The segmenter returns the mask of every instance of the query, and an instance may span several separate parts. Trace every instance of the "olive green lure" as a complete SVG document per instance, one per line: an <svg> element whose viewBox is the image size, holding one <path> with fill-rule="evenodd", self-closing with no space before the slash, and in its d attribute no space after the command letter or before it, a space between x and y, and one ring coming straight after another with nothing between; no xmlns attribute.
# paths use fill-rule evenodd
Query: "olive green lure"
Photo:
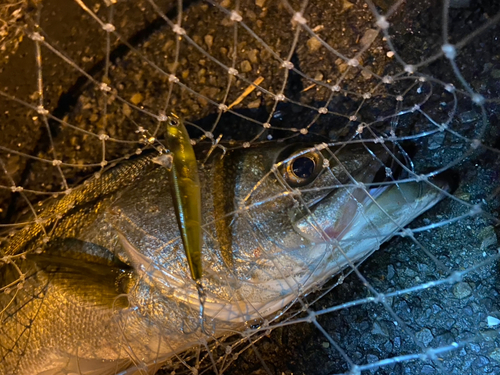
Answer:
<svg viewBox="0 0 500 375"><path fill-rule="evenodd" d="M200 183L198 173L198 166L190 138L184 125L180 118L174 114L170 114L167 121L167 146L172 157L172 164L169 170L170 174L169 178L177 220L182 240L188 263L193 280L199 280L202 276L201 250L202 246L201 211L201 196Z"/></svg>

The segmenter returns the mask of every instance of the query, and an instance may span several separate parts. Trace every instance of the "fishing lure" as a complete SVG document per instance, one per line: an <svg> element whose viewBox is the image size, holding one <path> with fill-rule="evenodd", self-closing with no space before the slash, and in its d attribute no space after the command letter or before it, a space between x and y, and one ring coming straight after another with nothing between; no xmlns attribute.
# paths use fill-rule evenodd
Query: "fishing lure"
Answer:
<svg viewBox="0 0 500 375"><path fill-rule="evenodd" d="M201 196L200 183L198 173L198 166L190 138L184 125L180 118L173 113L169 115L167 122L167 146L170 152L172 158L171 165L169 169L170 176L169 181L172 193L177 220L185 252L192 278L200 288L202 286L199 282L202 276L201 250L202 246L201 213Z"/></svg>

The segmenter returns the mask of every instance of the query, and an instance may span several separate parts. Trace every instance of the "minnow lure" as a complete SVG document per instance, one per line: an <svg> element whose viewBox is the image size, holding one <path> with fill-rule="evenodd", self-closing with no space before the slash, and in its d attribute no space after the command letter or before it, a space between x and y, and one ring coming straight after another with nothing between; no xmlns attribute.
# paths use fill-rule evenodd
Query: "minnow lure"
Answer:
<svg viewBox="0 0 500 375"><path fill-rule="evenodd" d="M193 280L198 281L202 276L201 250L202 246L201 213L201 196L200 183L198 173L198 166L190 138L184 125L178 116L173 113L169 115L167 122L167 146L172 157L172 164L169 170L169 178L176 216L187 260Z"/></svg>

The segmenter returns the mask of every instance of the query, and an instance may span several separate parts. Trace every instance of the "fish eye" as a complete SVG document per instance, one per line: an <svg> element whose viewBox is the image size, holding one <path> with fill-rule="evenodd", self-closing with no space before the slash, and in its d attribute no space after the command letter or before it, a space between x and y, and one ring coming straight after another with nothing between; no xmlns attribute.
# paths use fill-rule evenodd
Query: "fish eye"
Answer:
<svg viewBox="0 0 500 375"><path fill-rule="evenodd" d="M306 157L299 157L292 161L291 168L292 172L297 178L306 179L310 177L314 171L315 163L313 159Z"/></svg>
<svg viewBox="0 0 500 375"><path fill-rule="evenodd" d="M283 177L288 184L292 187L300 187L309 184L315 180L322 168L321 158L322 160L321 153L312 151L303 155L299 152L296 157L292 157L283 165Z"/></svg>

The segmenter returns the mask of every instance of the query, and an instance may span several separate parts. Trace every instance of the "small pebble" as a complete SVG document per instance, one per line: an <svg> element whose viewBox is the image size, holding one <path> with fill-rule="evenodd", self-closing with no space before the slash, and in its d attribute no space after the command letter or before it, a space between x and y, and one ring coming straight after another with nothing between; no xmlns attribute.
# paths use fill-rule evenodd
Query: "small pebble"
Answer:
<svg viewBox="0 0 500 375"><path fill-rule="evenodd" d="M136 93L130 98L130 102L134 104L135 105L139 104L143 99L143 95L140 93Z"/></svg>
<svg viewBox="0 0 500 375"><path fill-rule="evenodd" d="M500 348L496 348L489 354L490 358L498 362L500 362Z"/></svg>
<svg viewBox="0 0 500 375"><path fill-rule="evenodd" d="M455 297L459 299L463 299L469 297L472 293L472 289L467 282L459 282L459 283L455 284L453 288L453 293Z"/></svg>
<svg viewBox="0 0 500 375"><path fill-rule="evenodd" d="M392 265L388 265L387 270L387 279L390 280L394 277L395 273L395 270L393 266Z"/></svg>
<svg viewBox="0 0 500 375"><path fill-rule="evenodd" d="M422 367L420 374L430 375L435 374L436 374L436 372L435 368L430 365L426 364Z"/></svg>
<svg viewBox="0 0 500 375"><path fill-rule="evenodd" d="M489 327L493 327L499 325L500 323L500 319L490 316L488 316L487 319L487 323Z"/></svg>
<svg viewBox="0 0 500 375"><path fill-rule="evenodd" d="M308 45L309 52L315 52L319 50L322 45L320 41L315 37L311 37L307 42L307 47Z"/></svg>
<svg viewBox="0 0 500 375"><path fill-rule="evenodd" d="M241 62L240 66L241 70L243 73L247 73L251 71L252 71L252 66L248 60L245 60Z"/></svg>
<svg viewBox="0 0 500 375"><path fill-rule="evenodd" d="M423 343L426 348L430 343L431 343L434 338L434 337L431 332L428 328L423 328L423 329L415 334L416 338Z"/></svg>
<svg viewBox="0 0 500 375"><path fill-rule="evenodd" d="M205 43L209 49L211 48L213 44L213 40L214 40L212 35L205 35L204 39Z"/></svg>

